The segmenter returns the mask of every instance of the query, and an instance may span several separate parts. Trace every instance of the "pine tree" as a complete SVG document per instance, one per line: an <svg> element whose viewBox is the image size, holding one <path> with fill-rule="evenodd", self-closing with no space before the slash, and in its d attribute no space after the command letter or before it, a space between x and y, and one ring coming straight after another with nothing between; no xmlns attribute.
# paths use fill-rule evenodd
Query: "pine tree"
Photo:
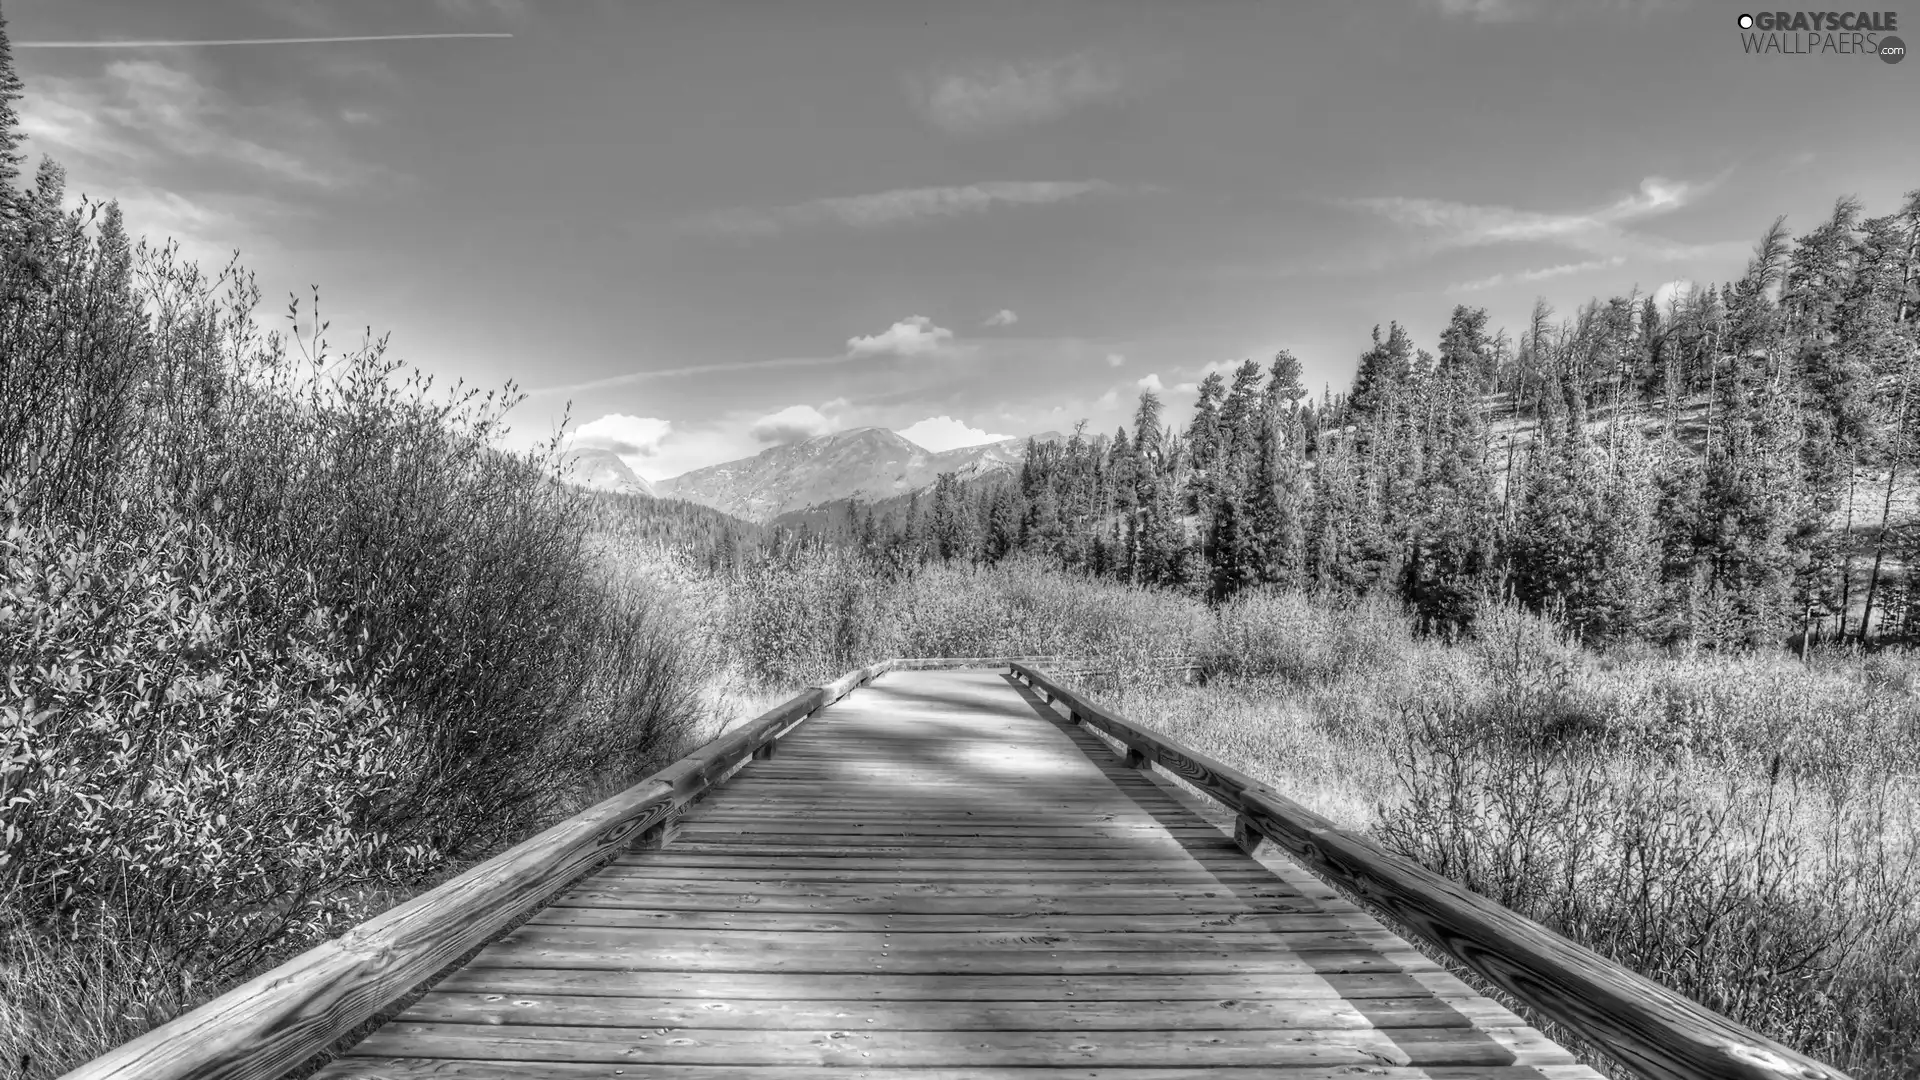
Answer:
<svg viewBox="0 0 1920 1080"><path fill-rule="evenodd" d="M1362 355L1349 402L1354 411L1364 414L1379 411L1388 399L1400 393L1410 381L1413 361L1413 348L1407 333L1397 322L1392 322L1387 337L1382 339L1378 325L1373 328L1373 346Z"/></svg>
<svg viewBox="0 0 1920 1080"><path fill-rule="evenodd" d="M1306 396L1306 391L1301 382L1303 367L1290 351L1280 350L1275 356L1270 367L1263 402L1266 414L1270 418L1296 409L1299 401Z"/></svg>
<svg viewBox="0 0 1920 1080"><path fill-rule="evenodd" d="M1258 419L1263 396L1261 390L1262 372L1258 363L1247 359L1236 369L1232 383L1220 410L1221 448L1218 455L1224 467L1240 470L1243 474L1250 465L1257 444L1259 425Z"/></svg>
<svg viewBox="0 0 1920 1080"><path fill-rule="evenodd" d="M1212 531L1208 542L1211 553L1209 583L1209 599L1215 603L1224 602L1243 590L1261 582L1259 556L1251 531L1243 519L1244 513L1237 498L1221 498L1212 517Z"/></svg>
<svg viewBox="0 0 1920 1080"><path fill-rule="evenodd" d="M1423 383L1414 431L1408 433L1404 459L1412 488L1396 496L1405 508L1396 526L1407 554L1401 577L1402 596L1430 631L1462 629L1468 624L1480 589L1493 566L1498 517L1485 452L1487 434L1477 406L1475 366L1455 363Z"/></svg>
<svg viewBox="0 0 1920 1080"><path fill-rule="evenodd" d="M1262 582L1299 585L1304 537L1298 513L1297 476L1278 421L1262 425L1256 460L1245 498L1247 527L1250 532L1254 574Z"/></svg>
<svg viewBox="0 0 1920 1080"><path fill-rule="evenodd" d="M1203 472L1213 465L1221 440L1219 408L1225 397L1225 381L1218 372L1208 372L1199 384L1194 417L1186 431L1195 470Z"/></svg>
<svg viewBox="0 0 1920 1080"><path fill-rule="evenodd" d="M17 203L21 193L18 188L21 165L26 161L21 145L25 138L15 104L22 97L23 85L15 69L4 14L0 12L0 240L4 240L18 214Z"/></svg>
<svg viewBox="0 0 1920 1080"><path fill-rule="evenodd" d="M994 486L988 498L988 510L982 552L987 562L997 562L1018 550L1020 546L1022 519L1025 515L1018 489L1010 484L1001 483Z"/></svg>
<svg viewBox="0 0 1920 1080"><path fill-rule="evenodd" d="M1439 373L1452 377L1465 377L1468 384L1477 387L1485 384L1494 375L1493 351L1486 333L1488 314L1485 308L1471 308L1457 304L1440 338L1440 350L1436 366Z"/></svg>
<svg viewBox="0 0 1920 1080"><path fill-rule="evenodd" d="M944 562L971 558L976 548L975 515L967 504L965 487L955 475L951 472L940 474L936 479L929 525L929 543L931 554Z"/></svg>

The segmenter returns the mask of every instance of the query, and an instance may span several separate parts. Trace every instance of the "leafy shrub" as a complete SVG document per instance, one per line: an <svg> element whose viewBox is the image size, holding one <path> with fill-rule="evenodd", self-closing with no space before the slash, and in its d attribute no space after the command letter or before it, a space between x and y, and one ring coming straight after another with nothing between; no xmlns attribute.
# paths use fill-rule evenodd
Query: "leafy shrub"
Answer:
<svg viewBox="0 0 1920 1080"><path fill-rule="evenodd" d="M1055 655L1119 671L1129 677L1145 677L1169 660L1182 660L1203 650L1212 630L1204 607L1196 600L1160 590L1052 571L1038 559L1014 558L992 566L929 565L896 585L889 596L888 611L894 653L903 656Z"/></svg>
<svg viewBox="0 0 1920 1080"><path fill-rule="evenodd" d="M647 582L612 584L582 495L555 482L554 446L517 456L495 449L513 393L438 392L371 341L345 356L331 356L315 309L311 338L293 343L256 327L257 288L235 267L209 280L167 247L127 246L115 213L94 233L78 213L39 225L34 260L0 259L0 559L0 657L8 677L0 702L0 1057L30 1076L53 1075L247 975L663 763L698 725L712 658L697 617Z"/></svg>
<svg viewBox="0 0 1920 1080"><path fill-rule="evenodd" d="M1304 685L1332 683L1350 675L1377 678L1397 672L1412 640L1412 620L1388 602L1375 596L1357 599L1316 598L1297 591L1263 590L1239 594L1218 610L1216 637L1207 661L1213 670L1230 675L1283 678Z"/></svg>
<svg viewBox="0 0 1920 1080"><path fill-rule="evenodd" d="M725 631L727 647L747 677L759 683L793 689L833 679L849 670L878 660L885 644L879 629L879 597L884 584L876 568L858 553L814 543L793 543L772 552L766 560L737 576L729 590L730 617Z"/></svg>
<svg viewBox="0 0 1920 1080"><path fill-rule="evenodd" d="M319 604L312 590L280 591L283 575L261 574L242 553L203 527L179 523L127 537L97 537L24 522L9 513L0 545L0 647L9 686L0 714L6 753L0 764L1 887L16 905L15 914L70 933L95 932L104 920L122 936L155 943L169 962L202 961L210 978L245 965L270 943L311 938L323 930L326 898L344 887L422 871L431 854L364 827L371 809L393 794L415 755L389 703L358 688L340 617Z"/></svg>

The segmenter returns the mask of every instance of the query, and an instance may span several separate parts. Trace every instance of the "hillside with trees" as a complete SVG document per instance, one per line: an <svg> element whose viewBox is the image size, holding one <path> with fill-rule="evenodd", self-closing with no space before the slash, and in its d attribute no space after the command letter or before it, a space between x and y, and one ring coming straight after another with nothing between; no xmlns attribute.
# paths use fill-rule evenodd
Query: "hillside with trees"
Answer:
<svg viewBox="0 0 1920 1080"><path fill-rule="evenodd" d="M1206 595L1217 603L1258 585L1397 596L1429 631L1460 631L1482 591L1555 613L1588 642L1634 639L1719 646L1789 639L1890 639L1920 632L1919 600L1906 572L1920 553L1913 511L1920 394L1920 190L1893 213L1867 218L1857 200L1841 198L1826 221L1796 239L1776 220L1738 280L1678 295L1664 307L1639 294L1592 301L1562 321L1542 302L1516 340L1489 330L1486 311L1458 306L1430 353L1397 322L1374 330L1348 393L1311 403L1292 355L1206 375L1190 418L1168 418L1156 393L1143 392L1130 428L1032 445L1017 475L942 478L929 492L843 515L833 529L897 560L998 560L1015 551L1037 552L1064 569Z"/></svg>

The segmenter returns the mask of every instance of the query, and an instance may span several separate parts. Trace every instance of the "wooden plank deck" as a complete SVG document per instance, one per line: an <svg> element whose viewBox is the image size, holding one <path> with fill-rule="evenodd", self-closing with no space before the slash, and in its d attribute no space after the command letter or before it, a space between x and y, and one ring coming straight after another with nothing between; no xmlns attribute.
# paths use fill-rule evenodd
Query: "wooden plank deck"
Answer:
<svg viewBox="0 0 1920 1080"><path fill-rule="evenodd" d="M884 1077L1181 1080L1203 1077L1598 1080L1598 1075L1277 855L1248 856L1175 787L1134 768L1005 674L979 671L897 671L815 716L696 807L667 847L624 855L501 938L319 1073L320 1080L506 1077L789 1080Z"/></svg>

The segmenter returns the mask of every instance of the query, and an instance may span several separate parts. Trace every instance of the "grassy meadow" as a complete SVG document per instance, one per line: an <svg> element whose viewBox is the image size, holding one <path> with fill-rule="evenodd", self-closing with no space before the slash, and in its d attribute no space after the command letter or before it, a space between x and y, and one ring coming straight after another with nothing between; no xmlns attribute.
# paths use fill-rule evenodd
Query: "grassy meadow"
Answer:
<svg viewBox="0 0 1920 1080"><path fill-rule="evenodd" d="M1871 1080L1920 1072L1920 866L1913 843L1920 758L1920 659L1906 653L1584 651L1548 618L1485 602L1459 640L1416 635L1411 617L1387 603L1254 590L1213 608L1189 593L1066 574L1029 555L989 565L891 562L839 547L782 541L724 560L635 526L658 508L556 483L557 446L514 455L496 448L514 393L436 388L387 356L381 341L334 353L313 307L291 312L305 336L269 333L254 321L259 297L238 271L206 277L164 248L125 247L74 213L34 272L0 265L0 841L0 1062L20 1078L50 1078L633 781L705 738L813 683L884 656L1062 654L1114 672L1090 687L1126 713L1235 764L1345 824L1773 1036ZM1198 656L1209 678L1189 686L1156 671L1157 659Z"/></svg>
<svg viewBox="0 0 1920 1080"><path fill-rule="evenodd" d="M885 655L1060 654L1114 670L1085 687L1126 714L1244 769L1323 814L1720 1011L1865 1080L1913 1076L1920 1065L1920 653L1685 652L1637 645L1602 654L1580 648L1554 621L1510 606L1483 602L1472 634L1452 642L1416 635L1412 618L1387 602L1250 592L1217 609L1181 595L1063 574L1018 558L994 567L931 565L910 575L890 575L844 551L796 550L708 596L735 678L793 685ZM1155 669L1156 658L1196 655L1208 677L1193 685Z"/></svg>

